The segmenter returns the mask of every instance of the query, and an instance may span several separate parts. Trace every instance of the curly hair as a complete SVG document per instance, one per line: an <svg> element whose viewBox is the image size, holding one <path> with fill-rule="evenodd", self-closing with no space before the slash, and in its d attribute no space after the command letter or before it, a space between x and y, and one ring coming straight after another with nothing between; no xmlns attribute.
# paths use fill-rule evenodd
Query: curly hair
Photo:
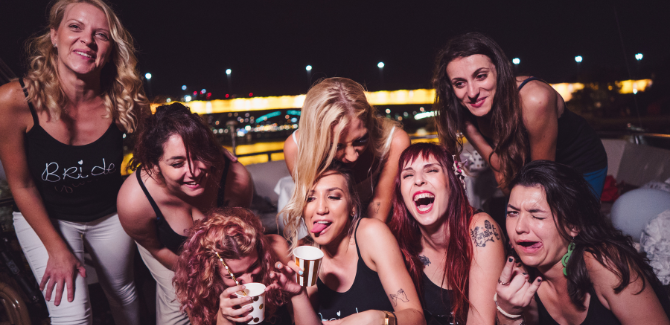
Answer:
<svg viewBox="0 0 670 325"><path fill-rule="evenodd" d="M149 104L144 92L137 65L133 40L129 32L125 29L116 15L108 4L101 0L59 0L52 5L50 10L48 24L45 31L31 38L26 42L27 62L29 71L25 77L28 101L33 103L37 110L46 111L50 118L59 119L63 108L67 103L68 99L60 83L57 66L58 58L58 51L52 44L50 33L51 29L58 30L68 6L79 3L91 4L101 10L105 15L109 24L112 43L111 64L106 64L101 73L101 90L107 112L107 116L119 121L123 126L126 132L132 133L136 130L139 119L149 112Z"/></svg>
<svg viewBox="0 0 670 325"><path fill-rule="evenodd" d="M272 251L268 240L263 234L263 228L259 218L246 208L219 208L210 212L205 219L196 222L183 246L183 249L177 261L173 282L177 298L181 304L181 308L189 313L191 322L195 325L204 324L215 324L219 307L219 297L226 288L220 275L223 267L216 254L217 252L224 259L238 259L251 253L256 250L258 258L262 259L261 270L254 281L268 285L273 282L270 278L271 270L278 259ZM289 299L280 289L266 291L265 298L267 306L266 319L272 319L278 307L286 303Z"/></svg>
<svg viewBox="0 0 670 325"><path fill-rule="evenodd" d="M143 120L137 136L132 159L128 165L128 169L136 170L140 165L149 175L153 176L153 167L157 165L164 152L163 146L173 134L178 134L182 139L186 152L188 165L191 170L191 160L201 161L209 168L215 169L223 163L223 148L218 142L211 131L205 124L200 116L191 112L189 108L179 103L172 104L160 106L156 109L156 113Z"/></svg>
<svg viewBox="0 0 670 325"><path fill-rule="evenodd" d="M405 205L401 190L401 174L404 167L419 158L425 158L434 157L440 164L444 170L449 180L447 187L449 195L449 204L446 211L446 219L445 235L448 240L446 253L447 257L442 281L447 283L451 289L451 298L454 318L459 323L465 323L470 305L468 297L469 273L473 256L473 249L469 231L469 226L476 209L470 206L465 190L460 181L452 171L454 161L451 154L441 146L428 143L416 143L404 150L399 159L398 171L395 181L395 188L393 200L393 214L388 226L397 239L408 270L420 296L423 289L422 284L423 263L419 259L419 253L421 249L421 232L418 222L414 219Z"/></svg>
<svg viewBox="0 0 670 325"><path fill-rule="evenodd" d="M478 54L487 56L495 66L497 74L497 86L495 98L490 112L494 137L493 153L498 155L500 164L499 169L503 176L500 187L504 189L525 162L529 155L527 132L523 124L521 106L515 76L511 64L498 44L492 39L480 33L472 32L454 38L438 53L432 82L436 92L436 97L434 105L438 114L436 118L440 141L452 153L460 154L463 144L459 132L465 131L465 122L470 121L476 125L475 116L461 104L458 98L454 93L450 79L446 72L448 64L458 58L466 57Z"/></svg>
<svg viewBox="0 0 670 325"><path fill-rule="evenodd" d="M300 216L305 206L307 193L316 180L331 164L335 159L337 147L334 143L338 143L342 132L350 122L356 119L360 119L368 130L370 142L366 150L372 150L375 160L372 165L380 168L387 157L388 153L384 145L391 135L391 130L399 124L390 119L378 115L376 110L367 100L364 87L351 79L343 78L329 78L321 81L313 86L306 95L299 124L300 138L298 145L298 152L293 172L295 183L295 189L290 200L282 212L286 221L285 234L286 238L297 236L297 227L292 227L288 216L293 215ZM368 173L373 173L372 166Z"/></svg>

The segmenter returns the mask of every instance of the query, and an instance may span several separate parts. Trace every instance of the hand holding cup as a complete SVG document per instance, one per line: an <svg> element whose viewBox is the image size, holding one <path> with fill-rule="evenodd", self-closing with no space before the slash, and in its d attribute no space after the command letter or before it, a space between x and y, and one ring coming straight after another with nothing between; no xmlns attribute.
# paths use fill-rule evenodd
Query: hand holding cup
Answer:
<svg viewBox="0 0 670 325"><path fill-rule="evenodd" d="M507 261L498 281L497 290L497 305L506 312L513 315L521 315L526 307L529 305L534 295L537 291L541 283L542 279L538 276L532 283L528 281L529 276L520 268L515 268L515 259L510 256Z"/></svg>
<svg viewBox="0 0 670 325"><path fill-rule="evenodd" d="M252 303L252 297L239 295L238 292L243 292L246 290L244 285L237 285L239 286L230 287L226 289L221 293L219 303L219 311L224 318L234 323L245 323L250 321L254 318L249 314L253 308Z"/></svg>

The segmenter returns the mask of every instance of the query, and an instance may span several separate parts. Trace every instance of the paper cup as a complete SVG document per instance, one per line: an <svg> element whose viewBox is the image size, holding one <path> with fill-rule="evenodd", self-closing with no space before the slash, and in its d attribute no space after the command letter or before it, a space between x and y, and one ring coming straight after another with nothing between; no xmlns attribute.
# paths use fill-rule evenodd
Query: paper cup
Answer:
<svg viewBox="0 0 670 325"><path fill-rule="evenodd" d="M318 278L321 262L324 255L319 248L309 246L298 246L293 252L296 265L304 270L302 275L296 274L296 282L303 287L307 287L315 285Z"/></svg>
<svg viewBox="0 0 670 325"><path fill-rule="evenodd" d="M252 297L251 305L253 306L253 310L249 314L254 318L246 324L258 324L264 321L264 315L266 307L265 304L265 292L266 286L260 283L244 283L246 296L248 297ZM239 297L246 297L239 293L235 293Z"/></svg>

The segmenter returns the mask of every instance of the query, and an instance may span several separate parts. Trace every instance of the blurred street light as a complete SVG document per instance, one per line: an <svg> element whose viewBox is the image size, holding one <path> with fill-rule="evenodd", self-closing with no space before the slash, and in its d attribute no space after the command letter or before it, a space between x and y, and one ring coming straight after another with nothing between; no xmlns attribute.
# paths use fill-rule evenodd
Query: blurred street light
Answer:
<svg viewBox="0 0 670 325"><path fill-rule="evenodd" d="M187 87L186 85L182 85L181 89L184 91L188 88Z"/></svg>
<svg viewBox="0 0 670 325"><path fill-rule="evenodd" d="M193 98L189 95L187 95L184 97L185 101L186 102L190 102L192 99Z"/></svg>
<svg viewBox="0 0 670 325"><path fill-rule="evenodd" d="M311 65L307 65L306 67L306 71L308 71L308 72L312 70L312 66Z"/></svg>
<svg viewBox="0 0 670 325"><path fill-rule="evenodd" d="M512 60L513 64L518 65L520 64L520 59L518 58L513 58Z"/></svg>
<svg viewBox="0 0 670 325"><path fill-rule="evenodd" d="M379 69L380 79L380 90L383 90L384 88L384 84L383 69L385 65L384 62L379 62L377 65Z"/></svg>
<svg viewBox="0 0 670 325"><path fill-rule="evenodd" d="M308 65L304 68L306 69L307 81L307 89L308 91L311 86L311 76L312 66L310 65Z"/></svg>
<svg viewBox="0 0 670 325"><path fill-rule="evenodd" d="M226 72L226 75L230 76L232 72L232 70L230 69L226 69L225 74Z"/></svg>
<svg viewBox="0 0 670 325"><path fill-rule="evenodd" d="M635 58L637 61L641 61L643 58L643 54L641 53L637 53L636 55L635 53Z"/></svg>
<svg viewBox="0 0 670 325"><path fill-rule="evenodd" d="M580 63L584 60L583 59L582 56L575 56L575 62Z"/></svg>
<svg viewBox="0 0 670 325"><path fill-rule="evenodd" d="M231 73L232 75L232 70L230 69L226 69L225 71L227 79L228 87L228 93L233 94L232 85L232 78Z"/></svg>
<svg viewBox="0 0 670 325"><path fill-rule="evenodd" d="M145 77L147 80L151 80L152 76L152 75L151 73L147 73L146 72Z"/></svg>

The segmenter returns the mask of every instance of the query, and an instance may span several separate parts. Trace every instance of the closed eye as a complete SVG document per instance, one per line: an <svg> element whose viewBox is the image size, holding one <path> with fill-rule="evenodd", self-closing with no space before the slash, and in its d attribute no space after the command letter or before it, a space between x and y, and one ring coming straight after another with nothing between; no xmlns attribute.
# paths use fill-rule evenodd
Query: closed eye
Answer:
<svg viewBox="0 0 670 325"><path fill-rule="evenodd" d="M414 175L411 173L407 173L402 175L402 179L405 179L409 177L411 177Z"/></svg>

